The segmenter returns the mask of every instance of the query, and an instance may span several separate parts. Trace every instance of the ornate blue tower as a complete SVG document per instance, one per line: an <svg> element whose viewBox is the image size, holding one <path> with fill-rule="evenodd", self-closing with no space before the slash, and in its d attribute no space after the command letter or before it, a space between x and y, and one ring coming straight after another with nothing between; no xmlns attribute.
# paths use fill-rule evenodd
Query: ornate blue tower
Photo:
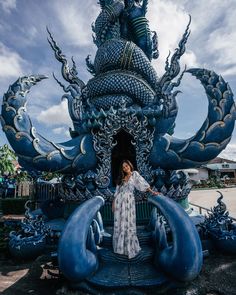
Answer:
<svg viewBox="0 0 236 295"><path fill-rule="evenodd" d="M97 51L93 61L88 56L86 60L87 68L93 77L85 84L78 76L76 65L73 59L71 67L49 31L48 40L57 60L62 64L61 73L67 83L67 87L55 78L64 91L74 129L70 131L71 139L64 143L54 143L37 133L26 110L26 95L34 85L46 78L45 76L34 76L22 77L9 87L3 98L1 121L3 129L22 166L30 170L57 171L62 173L64 186L60 195L67 203L72 201L79 205L67 221L60 240L58 253L59 267L75 288L79 288L83 282L97 286L117 287L132 286L158 286L174 279L187 281L195 278L201 270L202 262L202 252L200 240L195 227L186 213L174 200L180 202L186 200L191 188L188 181L188 177L181 169L197 167L216 157L227 146L233 132L236 112L232 92L228 84L222 77L207 69L185 69L181 72L179 61L185 51L185 47L189 34L190 20L174 54L166 60L165 73L160 78L151 63L153 58L159 58L157 34L150 30L146 17L147 1L99 0L101 11L92 28ZM137 202L137 209L151 219L148 234L142 226L139 237L143 250L140 256L131 261L124 257L117 257L111 250L111 237L104 232L99 210L104 204L103 217L109 219L110 202L113 196L116 176L116 168L123 159L129 159L144 178L163 195L158 201L151 196L148 203L146 194L136 192ZM176 97L179 92L176 88L180 85L182 77L185 73L191 74L199 80L204 88L209 102L207 118L194 136L183 140L173 136L178 107ZM150 214L152 207L158 207L162 215L155 210ZM143 219L138 215L138 222L143 224ZM144 269L138 271L141 262Z"/></svg>

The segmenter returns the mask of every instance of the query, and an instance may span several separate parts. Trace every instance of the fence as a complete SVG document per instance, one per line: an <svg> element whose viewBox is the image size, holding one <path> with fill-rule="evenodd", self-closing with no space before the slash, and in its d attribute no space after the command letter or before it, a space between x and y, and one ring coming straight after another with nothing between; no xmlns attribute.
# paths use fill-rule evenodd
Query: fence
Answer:
<svg viewBox="0 0 236 295"><path fill-rule="evenodd" d="M52 200L58 197L59 193L59 190L61 186L61 184L59 183L54 184L48 183L44 182L46 183L36 183L35 188L35 195L34 200L38 203L44 202L44 201L48 200Z"/></svg>
<svg viewBox="0 0 236 295"><path fill-rule="evenodd" d="M52 200L58 197L60 188L62 184L60 183L53 184L44 182L42 183L36 183L36 185L32 183L28 184L27 192L29 192L28 196L34 196L34 199L38 204L43 202L47 200ZM212 211L210 209L193 203L189 203L190 205L198 209L199 214L208 213ZM146 204L146 207L141 206L142 208L142 213L141 211L139 212L140 209L136 208L138 209L137 215L144 216L146 217L148 211L150 214L150 206ZM106 205L103 210L105 214L109 220L112 219L109 205L107 209ZM26 189L23 185L23 187L18 187L17 193L18 191L18 196L19 196L20 190L24 190L25 193ZM236 221L236 218L230 217L235 221Z"/></svg>
<svg viewBox="0 0 236 295"><path fill-rule="evenodd" d="M199 214L203 214L203 212L207 213L211 212L211 210L202 206L191 203L188 203L192 206L198 208L198 210ZM235 221L236 221L236 218L230 217Z"/></svg>
<svg viewBox="0 0 236 295"><path fill-rule="evenodd" d="M34 183L29 181L22 181L16 184L15 193L15 197L28 197L32 198L34 194Z"/></svg>

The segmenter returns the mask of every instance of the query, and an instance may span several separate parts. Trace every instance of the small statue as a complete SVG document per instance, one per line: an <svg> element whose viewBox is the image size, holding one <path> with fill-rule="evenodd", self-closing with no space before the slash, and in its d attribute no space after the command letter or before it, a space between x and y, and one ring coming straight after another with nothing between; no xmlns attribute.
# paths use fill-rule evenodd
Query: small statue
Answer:
<svg viewBox="0 0 236 295"><path fill-rule="evenodd" d="M120 23L121 37L127 40L133 41L137 45L141 48L149 59L150 60L158 57L158 48L157 50L158 45L157 36L156 32L153 32L153 38L149 26L148 21L145 16L147 11L148 0L142 0L144 1L136 0L124 0L125 8L121 14L120 19Z"/></svg>

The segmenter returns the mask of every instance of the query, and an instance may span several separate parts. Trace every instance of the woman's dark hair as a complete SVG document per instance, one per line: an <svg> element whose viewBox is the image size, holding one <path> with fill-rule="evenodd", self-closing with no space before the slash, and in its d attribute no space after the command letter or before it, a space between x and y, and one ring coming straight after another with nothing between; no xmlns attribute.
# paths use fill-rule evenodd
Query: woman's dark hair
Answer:
<svg viewBox="0 0 236 295"><path fill-rule="evenodd" d="M125 174L123 170L123 164L125 163L129 165L132 173L133 170L134 172L134 168L132 163L128 160L123 160L120 165L119 170L119 175L117 179L117 185L122 185L124 181Z"/></svg>

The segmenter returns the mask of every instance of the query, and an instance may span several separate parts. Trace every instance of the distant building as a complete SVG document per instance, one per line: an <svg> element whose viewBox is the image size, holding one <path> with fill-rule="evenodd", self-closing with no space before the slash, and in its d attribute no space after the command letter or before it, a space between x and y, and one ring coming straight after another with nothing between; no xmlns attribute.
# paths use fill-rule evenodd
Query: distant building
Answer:
<svg viewBox="0 0 236 295"><path fill-rule="evenodd" d="M209 178L214 177L220 178L222 180L231 183L236 183L236 161L234 161L226 159L219 157L217 157L211 161L207 164L203 165L199 168L197 169L199 173L194 175L194 180L207 181Z"/></svg>
<svg viewBox="0 0 236 295"><path fill-rule="evenodd" d="M222 179L227 179L234 180L235 183L236 181L236 162L227 159L219 158L219 157L213 160L208 164L206 166L209 170L209 175L212 176L217 176L221 178Z"/></svg>

